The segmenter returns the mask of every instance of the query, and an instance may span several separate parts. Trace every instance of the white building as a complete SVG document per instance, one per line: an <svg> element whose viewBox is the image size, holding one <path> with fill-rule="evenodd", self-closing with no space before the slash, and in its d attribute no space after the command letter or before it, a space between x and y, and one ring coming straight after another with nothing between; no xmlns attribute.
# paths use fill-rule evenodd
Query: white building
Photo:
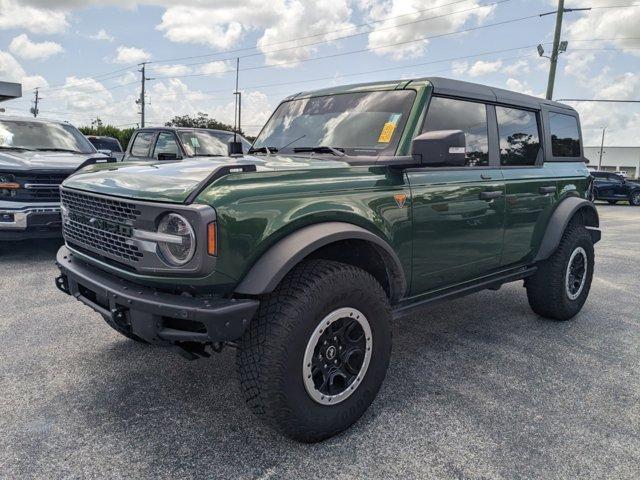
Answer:
<svg viewBox="0 0 640 480"><path fill-rule="evenodd" d="M607 146L605 145L602 151L601 170L608 171L622 171L626 172L629 178L640 178L640 147L629 147ZM597 169L600 161L600 146L584 147L585 156L589 161L589 167Z"/></svg>

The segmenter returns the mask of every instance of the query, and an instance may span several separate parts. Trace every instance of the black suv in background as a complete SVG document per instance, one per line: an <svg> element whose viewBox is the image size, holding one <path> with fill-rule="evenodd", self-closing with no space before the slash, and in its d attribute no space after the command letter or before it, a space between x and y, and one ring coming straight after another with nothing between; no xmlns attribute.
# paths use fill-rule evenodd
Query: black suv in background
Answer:
<svg viewBox="0 0 640 480"><path fill-rule="evenodd" d="M137 130L132 137L124 157L123 161L158 160L177 160L189 157L216 156L225 156L229 154L230 143L234 141L234 133L229 131L180 127L151 127ZM242 150L245 154L251 145L249 141L240 135L236 135L237 139L242 145Z"/></svg>
<svg viewBox="0 0 640 480"><path fill-rule="evenodd" d="M122 161L124 156L124 152L122 147L120 143L116 138L105 136L100 136L88 135L87 138L92 144L99 152L112 157L118 161Z"/></svg>
<svg viewBox="0 0 640 480"><path fill-rule="evenodd" d="M627 201L634 206L640 206L640 182L628 180L618 174L600 171L594 171L590 173L594 179L592 200L606 200L611 204L615 204L619 201Z"/></svg>

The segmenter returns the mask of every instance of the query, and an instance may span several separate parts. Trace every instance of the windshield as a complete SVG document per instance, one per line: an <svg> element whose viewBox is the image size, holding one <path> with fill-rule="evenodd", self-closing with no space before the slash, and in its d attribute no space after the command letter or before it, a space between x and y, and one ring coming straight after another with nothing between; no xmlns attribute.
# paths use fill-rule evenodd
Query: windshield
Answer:
<svg viewBox="0 0 640 480"><path fill-rule="evenodd" d="M281 151L302 151L307 148L326 147L337 148L351 156L364 155L393 155L396 149L414 99L415 92L410 90L400 90L341 94L293 100L282 103L267 123L253 145L253 149L267 148Z"/></svg>
<svg viewBox="0 0 640 480"><path fill-rule="evenodd" d="M0 120L0 148L18 148L30 150L53 150L72 151L80 153L95 153L95 149L87 139L74 127L68 124L48 123L24 120Z"/></svg>
<svg viewBox="0 0 640 480"><path fill-rule="evenodd" d="M202 130L195 130L191 131L179 131L177 132L188 156L214 156L219 155L226 156L229 152L228 144L233 141L234 135L232 132L218 132ZM250 146L249 142L239 135L237 135L237 141L241 142L243 147L243 151L246 152Z"/></svg>

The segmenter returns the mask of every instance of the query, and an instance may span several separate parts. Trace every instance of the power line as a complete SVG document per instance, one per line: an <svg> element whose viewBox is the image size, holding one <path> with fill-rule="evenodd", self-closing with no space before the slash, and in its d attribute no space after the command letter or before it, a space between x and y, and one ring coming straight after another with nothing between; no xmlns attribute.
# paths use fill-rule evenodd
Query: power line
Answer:
<svg viewBox="0 0 640 480"><path fill-rule="evenodd" d="M381 23L396 19L439 9L456 4L470 1L472 0L457 0L452 2L396 16L392 16L360 24L331 31L292 38L263 45L260 47L268 47L316 37L323 36L333 33L367 27L373 24ZM176 57L168 59L158 60L147 62L151 64L160 63L165 63L191 59L210 57L227 53L227 54L238 53L244 51L257 50L258 46L236 49L224 50L209 54L198 55L185 57Z"/></svg>
<svg viewBox="0 0 640 480"><path fill-rule="evenodd" d="M405 41L382 45L344 52L340 52L332 54L293 61L281 62L276 64L248 67L241 70L244 71L271 68L275 68L281 66L331 58L367 52L397 46L459 34L512 23L539 17L537 14L502 21L439 34L427 36ZM194 74L167 76L162 76L156 78L160 79L169 79L195 77L214 75L209 73ZM228 72L233 70L215 72L215 75Z"/></svg>

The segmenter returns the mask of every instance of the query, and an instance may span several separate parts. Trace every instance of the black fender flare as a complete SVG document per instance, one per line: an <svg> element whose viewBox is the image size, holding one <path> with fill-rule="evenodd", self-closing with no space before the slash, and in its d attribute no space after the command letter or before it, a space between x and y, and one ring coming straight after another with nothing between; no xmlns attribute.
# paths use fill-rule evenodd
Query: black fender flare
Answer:
<svg viewBox="0 0 640 480"><path fill-rule="evenodd" d="M391 298L398 298L403 296L406 290L406 281L403 268L398 256L391 246L382 238L368 230L359 226L344 222L323 222L303 227L281 239L267 250L252 267L235 289L235 293L245 295L260 295L272 292L289 271L307 256L322 247L343 240L363 240L369 242L378 250L385 264L391 290Z"/></svg>
<svg viewBox="0 0 640 480"><path fill-rule="evenodd" d="M561 201L552 214L548 223L534 262L542 261L550 257L557 248L567 226L576 213L585 208L588 215L583 216L586 220L585 225L591 236L594 244L600 240L601 234L599 228L599 216L596 208L592 202L582 198L572 196L568 197Z"/></svg>

